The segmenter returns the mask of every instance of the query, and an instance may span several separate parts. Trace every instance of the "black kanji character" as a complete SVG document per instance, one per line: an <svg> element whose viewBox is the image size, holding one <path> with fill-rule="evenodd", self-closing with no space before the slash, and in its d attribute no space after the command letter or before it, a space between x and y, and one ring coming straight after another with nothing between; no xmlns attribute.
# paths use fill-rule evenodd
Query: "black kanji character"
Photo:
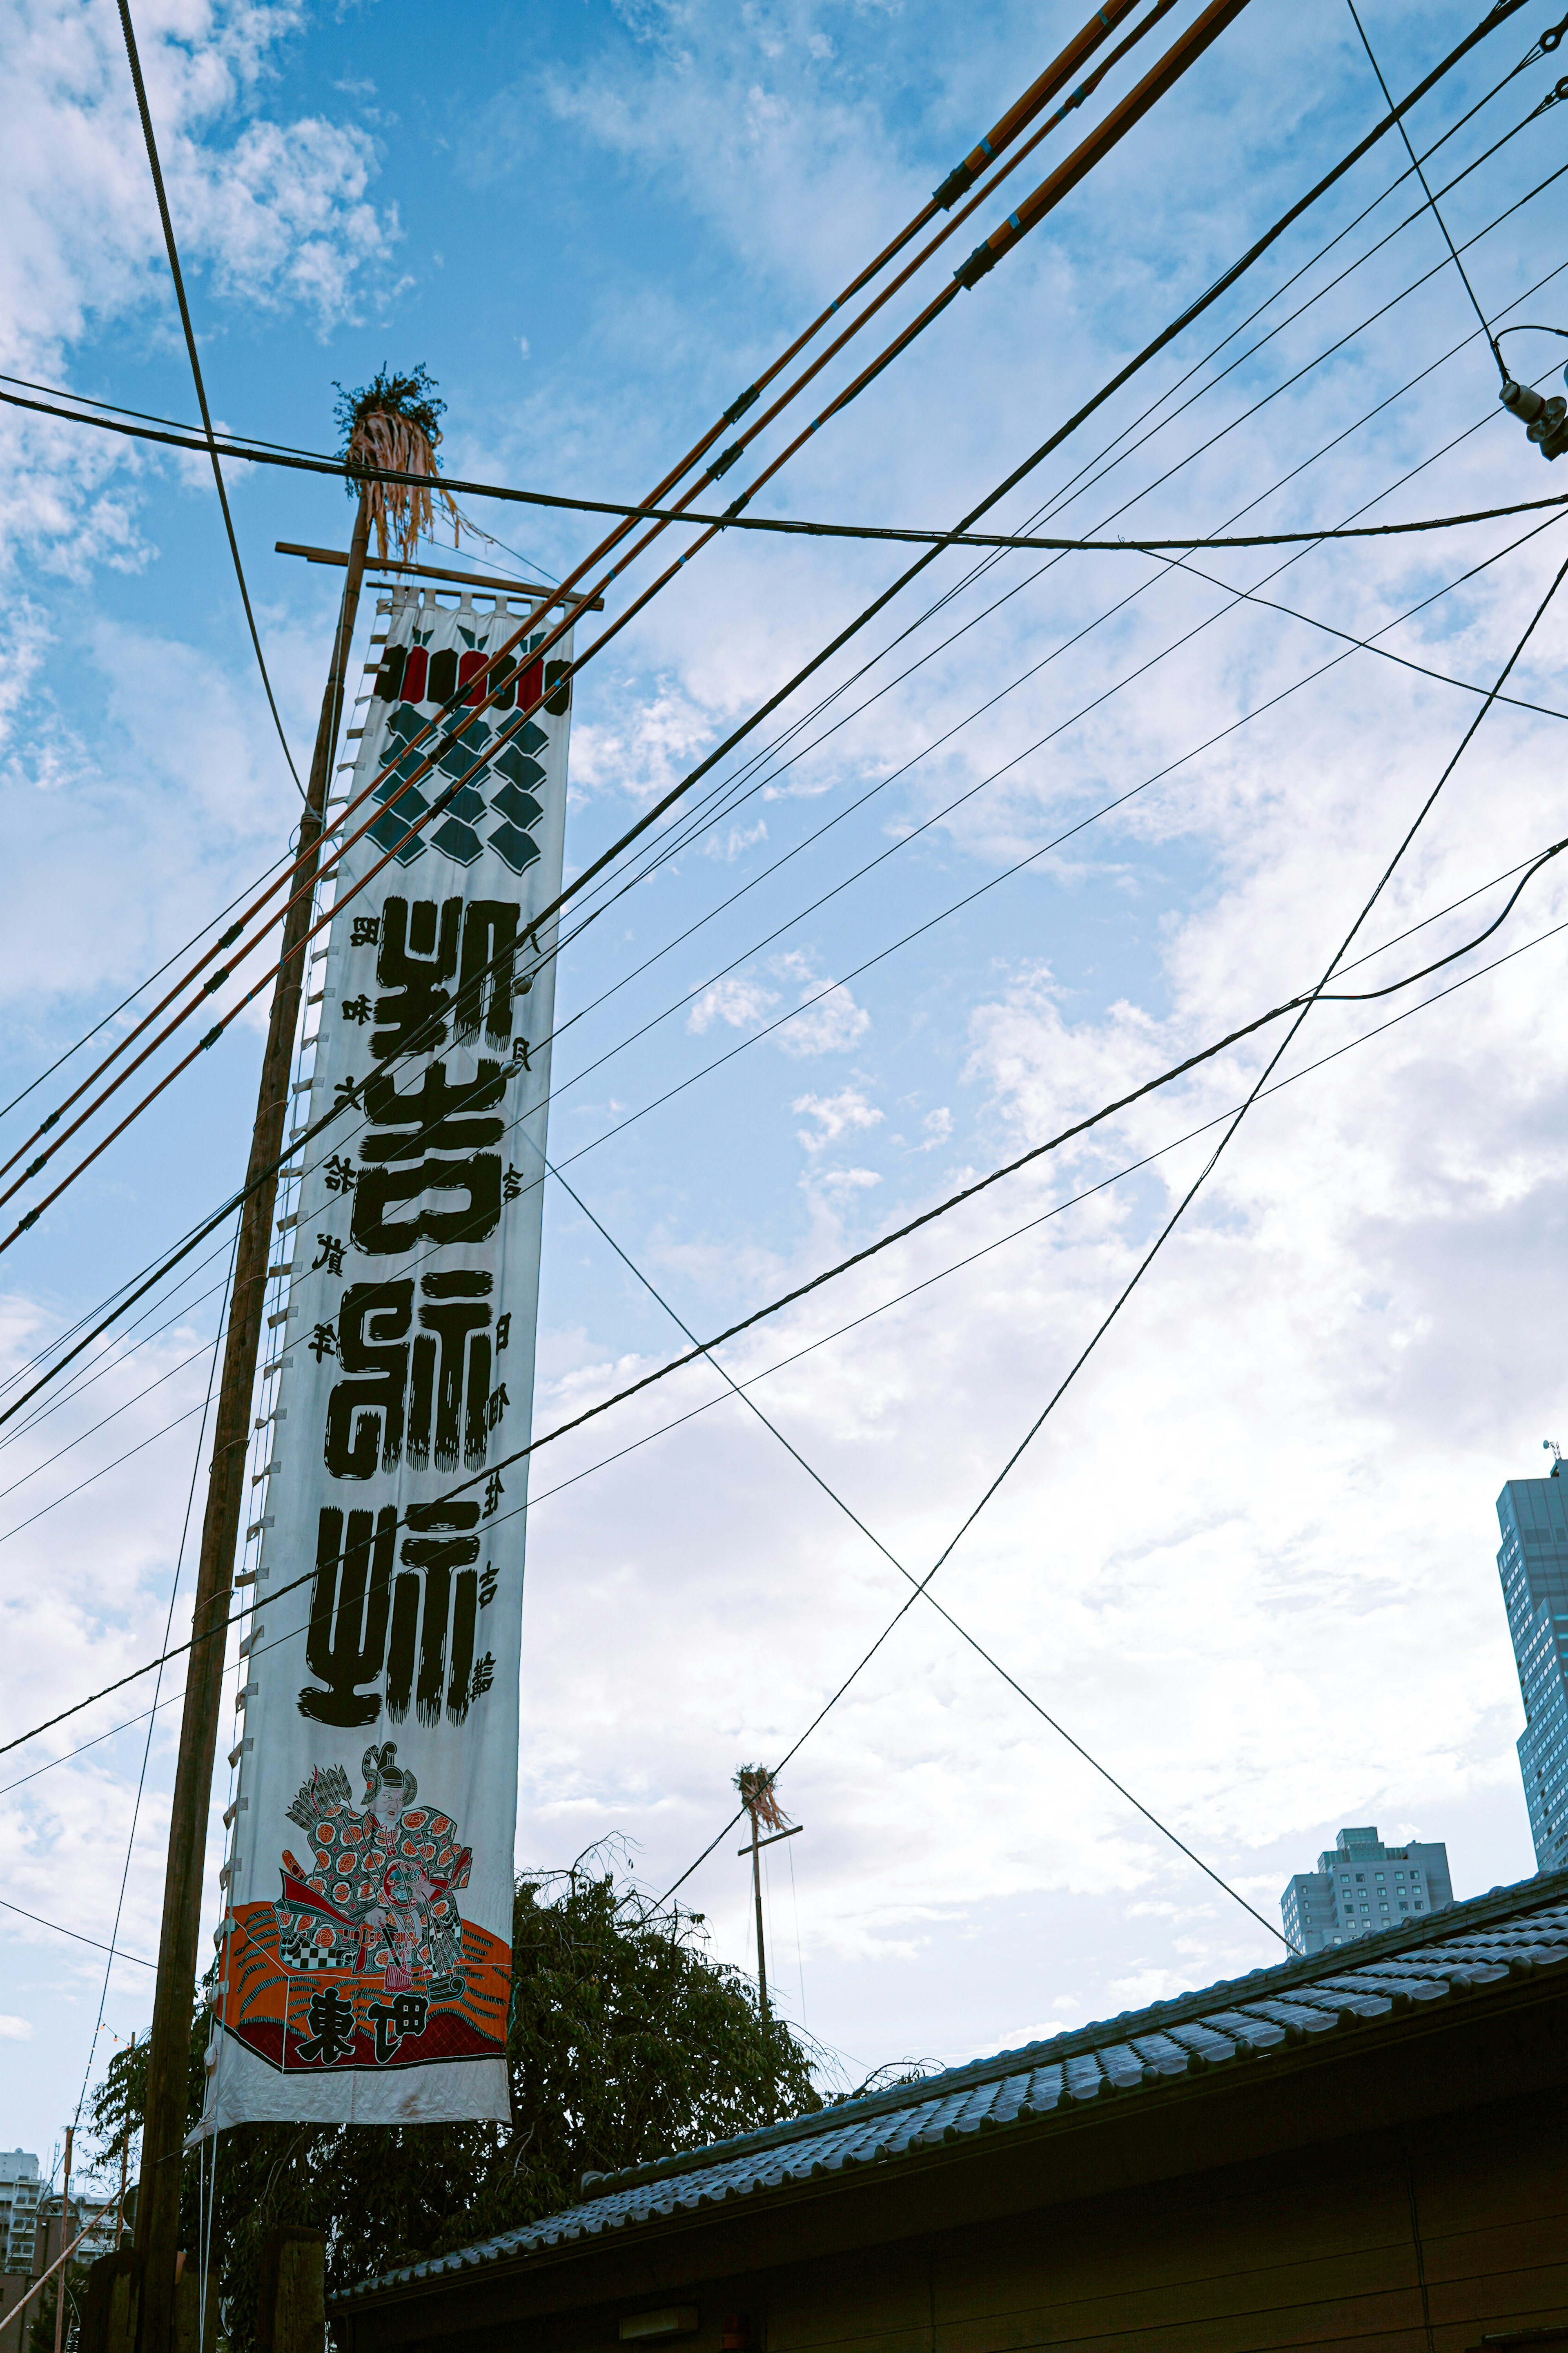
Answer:
<svg viewBox="0 0 1568 2353"><path fill-rule="evenodd" d="M330 1234L319 1232L316 1238L321 1248L320 1255L312 1261L310 1271L325 1269L331 1277L341 1276L343 1269L344 1245Z"/></svg>
<svg viewBox="0 0 1568 2353"><path fill-rule="evenodd" d="M359 1083L352 1074L335 1083L336 1109L358 1107L360 1100Z"/></svg>
<svg viewBox="0 0 1568 2353"><path fill-rule="evenodd" d="M510 1163L504 1173L502 1185L503 1201L510 1202L520 1197L522 1187L522 1180L519 1172Z"/></svg>
<svg viewBox="0 0 1568 2353"><path fill-rule="evenodd" d="M511 1316L510 1312L500 1315L497 1319L495 1330L495 1349L498 1354L506 1351L510 1343L510 1329Z"/></svg>
<svg viewBox="0 0 1568 2353"><path fill-rule="evenodd" d="M514 1064L520 1064L525 1072L531 1071L530 1051L526 1039L520 1034L513 1040L512 1058Z"/></svg>
<svg viewBox="0 0 1568 2353"><path fill-rule="evenodd" d="M378 2064L385 2064L405 2035L421 2035L427 2022L428 2002L426 1996L401 1992L389 2002L374 2002L367 2007L367 2017L374 2022L375 2033L375 2058Z"/></svg>
<svg viewBox="0 0 1568 2353"><path fill-rule="evenodd" d="M378 944L380 930L380 917L361 915L353 917L350 945L354 946Z"/></svg>
<svg viewBox="0 0 1568 2353"><path fill-rule="evenodd" d="M488 1691L493 1683L495 1663L492 1653L488 1652L475 1666L470 1691L470 1700L475 1700Z"/></svg>
<svg viewBox="0 0 1568 2353"><path fill-rule="evenodd" d="M498 1584L498 1573L490 1563L487 1562L480 1579L479 1598L480 1609L488 1606L495 1599Z"/></svg>
<svg viewBox="0 0 1568 2353"><path fill-rule="evenodd" d="M500 1385L489 1394L486 1409L488 1428L492 1431L496 1429L510 1401L504 1383Z"/></svg>
<svg viewBox="0 0 1568 2353"><path fill-rule="evenodd" d="M329 1191L347 1193L354 1187L357 1172L347 1159L340 1155L332 1155L324 1166L322 1174Z"/></svg>
<svg viewBox="0 0 1568 2353"><path fill-rule="evenodd" d="M355 2045L355 2019L353 2006L334 1986L325 1986L312 1995L307 2008L307 2019L311 2031L311 2039L299 2044L298 2057L308 2063L320 2061L328 2066L353 2055Z"/></svg>
<svg viewBox="0 0 1568 2353"><path fill-rule="evenodd" d="M487 1480L482 1516L486 1518L492 1517L499 1508L500 1499L505 1491L499 1472L492 1472Z"/></svg>
<svg viewBox="0 0 1568 2353"><path fill-rule="evenodd" d="M372 1018L372 1004L368 995L363 993L357 997L345 1000L341 1007L342 1017L347 1021L359 1025L366 1024Z"/></svg>
<svg viewBox="0 0 1568 2353"><path fill-rule="evenodd" d="M327 1323L317 1323L307 1344L313 1351L316 1362L320 1364L325 1356L336 1356L338 1353L337 1335L333 1326Z"/></svg>

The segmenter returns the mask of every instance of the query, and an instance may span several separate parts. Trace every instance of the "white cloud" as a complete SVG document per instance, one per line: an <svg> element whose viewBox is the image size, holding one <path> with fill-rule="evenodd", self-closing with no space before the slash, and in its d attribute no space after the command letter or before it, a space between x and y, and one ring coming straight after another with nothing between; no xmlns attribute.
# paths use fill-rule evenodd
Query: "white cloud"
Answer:
<svg viewBox="0 0 1568 2353"><path fill-rule="evenodd" d="M847 1051L860 1041L871 1026L869 1014L857 1004L847 986L818 983L801 992L802 1010L779 1029L776 1041L783 1052L802 1059L825 1053Z"/></svg>
<svg viewBox="0 0 1568 2353"><path fill-rule="evenodd" d="M795 1099L791 1107L795 1114L807 1116L816 1123L815 1132L799 1131L799 1141L809 1153L816 1154L847 1133L873 1129L885 1119L882 1111L871 1104L858 1088L847 1087L831 1096L803 1095Z"/></svg>
<svg viewBox="0 0 1568 2353"><path fill-rule="evenodd" d="M734 1029L744 1029L763 1020L778 1001L778 993L742 976L726 976L705 988L689 1012L686 1027L691 1034L704 1035L716 1020Z"/></svg>
<svg viewBox="0 0 1568 2353"><path fill-rule="evenodd" d="M869 1189L878 1186L883 1181L879 1173L860 1166L853 1166L823 1172L811 1180L823 1190L847 1192Z"/></svg>
<svg viewBox="0 0 1568 2353"><path fill-rule="evenodd" d="M34 2029L30 2021L12 2014L0 2013L0 2039L15 2041L28 2041L32 2039Z"/></svg>
<svg viewBox="0 0 1568 2353"><path fill-rule="evenodd" d="M767 839L766 819L760 818L749 828L731 826L725 834L710 836L702 845L704 855L731 864L748 849Z"/></svg>

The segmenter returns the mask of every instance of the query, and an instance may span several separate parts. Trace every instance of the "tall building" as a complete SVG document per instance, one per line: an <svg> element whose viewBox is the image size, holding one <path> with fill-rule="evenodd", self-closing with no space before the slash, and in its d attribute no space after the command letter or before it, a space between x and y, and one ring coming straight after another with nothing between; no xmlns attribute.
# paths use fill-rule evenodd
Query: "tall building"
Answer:
<svg viewBox="0 0 1568 2353"><path fill-rule="evenodd" d="M1517 1743L1538 1870L1568 1868L1568 1468L1555 1458L1549 1477L1507 1482L1497 1504L1502 1543L1498 1560L1527 1723Z"/></svg>
<svg viewBox="0 0 1568 2353"><path fill-rule="evenodd" d="M38 2158L19 2148L0 2153L0 2273L26 2274L32 2271L36 2228L41 2189Z"/></svg>
<svg viewBox="0 0 1568 2353"><path fill-rule="evenodd" d="M1403 1925L1454 1902L1445 1842L1416 1842L1396 1848L1383 1844L1374 1826L1341 1829L1334 1850L1320 1854L1317 1873L1294 1874L1281 1898L1281 1914L1287 1937L1304 1954L1315 1953L1377 1931Z"/></svg>

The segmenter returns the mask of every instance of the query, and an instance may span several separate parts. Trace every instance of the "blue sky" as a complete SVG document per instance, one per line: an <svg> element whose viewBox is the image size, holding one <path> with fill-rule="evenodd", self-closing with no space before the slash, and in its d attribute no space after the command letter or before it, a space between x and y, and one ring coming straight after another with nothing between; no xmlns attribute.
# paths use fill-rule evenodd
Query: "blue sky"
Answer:
<svg viewBox="0 0 1568 2353"><path fill-rule="evenodd" d="M1185 574L1131 554L943 563L823 675L839 699L688 846L585 930L562 965L552 1156L682 1317L712 1329L1318 976L1475 710L1558 564L1560 533L1521 519L1401 542L1215 554ZM1388 1008L1322 1008L1285 1069L1365 1039L1260 1108L1068 1400L942 1574L945 1602L1031 1691L1263 1911L1346 1820L1447 1841L1461 1894L1532 1868L1513 1744L1521 1719L1493 1563L1498 1485L1541 1471L1561 1398L1563 883L1547 868L1498 944L1543 944L1376 1039ZM449 12L181 1L138 18L214 414L234 430L327 448L334 385L424 360L441 380L451 473L595 497L637 496L912 210L1071 31L1072 8L572 4ZM278 856L297 805L267 718L202 463L10 415L0 752L12 887L0 955L0 1075L12 1096ZM913 1612L790 1769L784 1801L807 1827L772 1868L780 1996L850 2080L889 2058L964 2055L1264 1962L1279 1948L1114 1798L932 1613ZM787 1747L908 1589L775 1440L700 1371L538 1458L529 1546L519 1862L551 1866L617 1832L657 1890L719 1831L735 1765ZM1506 417L1468 298L1390 141L997 513L1004 525L1215 532L1445 513L1543 496L1558 483ZM1382 110L1350 13L1258 1L1076 196L779 477L759 511L935 526L961 514L1342 153ZM756 1392L795 1447L907 1567L928 1567L1049 1396L1202 1161L1185 1135L1239 1099L1262 1062L1248 1045L747 1339L726 1358ZM1 1447L0 1598L17 1730L160 1647L216 1306L215 1263L80 1398ZM195 413L112 11L23 0L4 34L16 104L0 300L5 370L176 418ZM574 702L568 868L580 867L902 568L887 548L725 538L584 673ZM241 1025L0 1262L5 1375L232 1186L244 1161L260 1032ZM1367 930L1375 985L1457 945L1501 905L1494 879L1560 836L1561 617L1550 617L1458 771ZM91 1937L110 1933L142 1751L138 1727L0 1796L0 1894ZM675 1327L559 1190L548 1197L538 1430L671 1353ZM348 502L317 479L233 468L234 512L295 756L312 734L334 586L272 543L345 543ZM1443 198L1488 317L1565 324L1559 113L1545 113ZM82 2084L102 1983L93 1953L5 1915L5 2139L47 2152ZM561 575L592 543L581 518L468 501L478 560ZM153 1736L121 1941L153 1951L174 1712ZM1363 19L1396 91L1469 28L1464 9L1379 7ZM1425 148L1509 73L1541 28L1521 11L1418 111ZM730 1840L687 1887L723 1958L749 1960L747 1887ZM1432 161L1446 181L1529 116L1553 79L1542 63L1490 100ZM5 1763L28 1771L135 1711L110 1702ZM118 1964L104 2014L119 2034L145 2022L147 1972ZM899 323L1001 206L887 313ZM1534 335L1507 348L1539 376L1553 346Z"/></svg>

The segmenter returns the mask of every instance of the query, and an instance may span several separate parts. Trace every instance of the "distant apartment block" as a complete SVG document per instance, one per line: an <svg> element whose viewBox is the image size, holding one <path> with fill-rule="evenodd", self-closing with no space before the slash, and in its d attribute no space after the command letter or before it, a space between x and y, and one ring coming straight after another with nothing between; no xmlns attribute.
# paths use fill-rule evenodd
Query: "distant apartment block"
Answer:
<svg viewBox="0 0 1568 2353"><path fill-rule="evenodd" d="M1568 1868L1568 1468L1555 1459L1549 1477L1507 1482L1496 1504L1503 1542L1497 1558L1527 1721L1517 1745L1538 1870Z"/></svg>
<svg viewBox="0 0 1568 2353"><path fill-rule="evenodd" d="M1364 1936L1407 1923L1454 1902L1445 1842L1436 1841L1389 1847L1380 1841L1374 1826L1341 1829L1334 1850L1320 1854L1317 1873L1294 1874L1281 1898L1281 1915L1287 1937L1304 1954L1319 1952Z"/></svg>
<svg viewBox="0 0 1568 2353"><path fill-rule="evenodd" d="M32 2270L35 2237L42 2187L37 2156L19 2149L0 2152L0 2273L26 2274Z"/></svg>

